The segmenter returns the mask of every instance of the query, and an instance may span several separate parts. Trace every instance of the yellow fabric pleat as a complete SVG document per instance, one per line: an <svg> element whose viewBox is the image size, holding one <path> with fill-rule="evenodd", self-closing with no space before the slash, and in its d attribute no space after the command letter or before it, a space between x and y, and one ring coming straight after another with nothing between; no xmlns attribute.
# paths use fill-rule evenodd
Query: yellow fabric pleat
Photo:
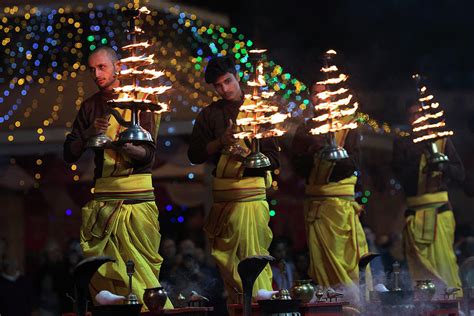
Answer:
<svg viewBox="0 0 474 316"><path fill-rule="evenodd" d="M126 263L130 258L135 264L135 271L132 284L134 293L141 303L145 289L159 286L158 278L163 259L157 252L161 238L159 231L158 210L154 201L132 204L125 204L121 201L108 201L102 202L93 200L84 206L82 210L81 245L85 257L106 255L115 258L117 262L104 264L93 277L91 281L91 292L93 299L100 290L107 290L118 295L126 296L128 292L128 276L126 272ZM90 226L97 221L103 223L102 230L95 230ZM172 308L172 303L168 300L165 307ZM110 218L105 218L100 214L109 214Z"/></svg>
<svg viewBox="0 0 474 316"><path fill-rule="evenodd" d="M456 258L453 249L455 225L454 214L450 211L443 211L437 215L436 238L430 243L419 242L416 237L415 233L417 228L414 214L406 217L406 224L403 233L405 250L411 276L413 280L426 279L430 279L437 283L437 289L441 291L446 287L451 287L462 288ZM462 292L457 292L457 297L462 297Z"/></svg>
<svg viewBox="0 0 474 316"><path fill-rule="evenodd" d="M247 257L257 255L269 255L268 249L273 237L272 232L268 225L270 217L268 203L264 200L259 201L245 202L228 202L214 203L207 220L204 229L209 239L211 248L211 253L217 264L225 286L228 296L228 304L239 303L239 293L243 292L241 280L237 270L238 265L241 260ZM254 285L252 293L255 298L258 289L272 290L272 271L268 264L258 277Z"/></svg>
<svg viewBox="0 0 474 316"><path fill-rule="evenodd" d="M85 257L110 255L117 262L104 264L93 277L90 285L92 297L102 290L107 290L115 294L126 296L128 292L129 277L126 272L126 263L129 259L135 262L135 271L132 282L133 292L142 304L145 289L159 286L158 278L163 259L158 253L161 237L159 232L158 211L154 197L151 174L132 174L133 166L126 157L111 149L105 149L104 156L102 178L96 179L94 191L94 199L82 208L81 245ZM110 125L106 133L114 141L118 140L118 135L125 129L111 116L109 120ZM131 111L118 109L123 118L129 122L131 116ZM156 135L159 124L159 117L155 116L158 120L152 133ZM132 204L124 204L124 200L144 201ZM171 301L167 300L165 308L173 308ZM142 311L148 310L144 304Z"/></svg>
<svg viewBox="0 0 474 316"><path fill-rule="evenodd" d="M324 286L343 286L352 291L348 300L355 302L359 300L358 286L359 278L358 264L361 257L369 251L365 235L359 219L359 215L362 209L354 199L355 184L358 179L354 176L335 182L329 182L335 163L324 159L316 158L309 176L305 190L307 196L304 209L306 230L310 257L310 267L308 273L315 282ZM349 130L342 130L335 133L336 145L344 147ZM366 280L366 298L372 287L372 279L369 264L365 270Z"/></svg>
<svg viewBox="0 0 474 316"><path fill-rule="evenodd" d="M421 154L418 177L418 187L417 196L407 198L407 207L415 212L405 218L406 222L403 233L403 237L407 261L412 279L432 279L439 285L438 288L448 286L462 288L458 272L458 267L453 249L455 226L455 222L453 214L450 210L439 213L437 209L441 206L449 202L448 192L443 191L431 193L428 193L430 185L434 178L442 176L442 172L437 171L429 173L425 171L428 162L425 154ZM436 141L439 152L444 153L446 145L446 139L440 139ZM458 296L462 296L462 292L457 292Z"/></svg>
<svg viewBox="0 0 474 316"><path fill-rule="evenodd" d="M213 193L214 203L204 225L204 229L209 239L212 255L216 262L228 294L228 304L239 303L239 293L243 292L241 280L237 270L239 262L246 257L257 255L269 255L268 251L273 235L268 225L270 217L265 190L271 182L271 176L268 171L266 177L243 177L244 168L240 158L225 154L221 154L216 170L216 176L213 181ZM258 277L254 285L252 295L256 296L258 289L272 290L272 274L271 269L268 264ZM249 149L242 139L237 143L244 148ZM248 114L240 112L238 118L245 118Z"/></svg>
<svg viewBox="0 0 474 316"><path fill-rule="evenodd" d="M313 186L306 192L318 193L306 199L304 212L305 216L306 230L310 255L310 267L308 273L317 283L326 286L343 286L355 289L358 287L359 275L358 263L361 257L368 252L368 247L363 229L358 216L363 208L354 200L354 189L357 178L353 176L334 183L330 183L326 185ZM372 282L370 268L366 268L366 282L367 290L372 289ZM358 293L355 293L355 300L358 300ZM351 193L352 199L346 198Z"/></svg>
<svg viewBox="0 0 474 316"><path fill-rule="evenodd" d="M448 192L442 191L443 192L428 193L413 197L407 197L407 207L410 209L415 211L411 225L413 237L417 243L431 243L436 239L437 223L437 208L449 202Z"/></svg>

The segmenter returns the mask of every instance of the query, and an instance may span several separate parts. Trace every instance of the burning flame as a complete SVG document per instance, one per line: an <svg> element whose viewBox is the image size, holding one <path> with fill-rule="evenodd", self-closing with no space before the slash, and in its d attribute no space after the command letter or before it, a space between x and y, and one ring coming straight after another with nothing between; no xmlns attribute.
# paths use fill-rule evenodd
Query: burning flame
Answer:
<svg viewBox="0 0 474 316"><path fill-rule="evenodd" d="M148 7L144 6L140 8L139 11L140 13L147 14L147 15L151 13L152 12L148 9L146 8Z"/></svg>
<svg viewBox="0 0 474 316"><path fill-rule="evenodd" d="M122 50L126 50L138 48L143 49L145 49L151 46L148 42L149 41L145 41L145 42L138 43L126 45L122 47Z"/></svg>
<svg viewBox="0 0 474 316"><path fill-rule="evenodd" d="M160 85L143 87L139 84L144 80L150 81L164 76L164 72L151 68L147 68L155 63L153 54L148 55L144 50L151 46L147 41L137 42L135 37L139 34L144 32L137 26L131 23L131 28L133 27L131 34L131 43L122 47L122 50L129 51L131 56L119 60L119 64L126 66L126 69L122 69L117 73L119 80L129 80L128 85L122 82L120 87L114 88L114 92L119 94L118 98L108 101L117 104L118 107L124 108L128 108L134 111L140 110L145 111L152 111L158 113L169 111L169 104L158 101L158 96L161 95L171 88L171 86ZM138 16L136 16L132 19L138 19L139 14L148 14L151 12L145 7L140 7ZM139 55L137 51L141 51Z"/></svg>
<svg viewBox="0 0 474 316"><path fill-rule="evenodd" d="M151 95L161 94L170 89L172 87L168 86L148 87L144 87L129 85L128 85L120 87L114 89L115 92L120 93L124 92L125 93L142 93L148 95L153 94Z"/></svg>
<svg viewBox="0 0 474 316"><path fill-rule="evenodd" d="M433 102L434 96L427 93L427 89L424 85L418 89L419 95L418 102L419 100L419 106L418 113L421 115L412 122L412 130L415 136L412 142L417 143L427 141L434 141L438 139L453 135L453 131L444 129L447 127L443 117L444 115L444 111L440 109L440 104L437 102ZM421 77L417 74L412 77L420 84Z"/></svg>
<svg viewBox="0 0 474 316"><path fill-rule="evenodd" d="M147 64L150 65L154 63L153 56L154 58L154 54L149 55L143 54L145 55L137 56L132 56L125 58L119 60L119 63L122 64L129 66L128 64ZM134 66L137 67L136 65Z"/></svg>
<svg viewBox="0 0 474 316"><path fill-rule="evenodd" d="M290 113L286 114L278 113L278 106L272 104L267 100L276 94L274 91L261 91L261 88L267 87L265 80L263 63L261 59L256 62L254 75L252 79L247 82L247 85L252 88L252 93L243 95L246 101L240 106L239 111L248 113L247 117L236 120L236 125L241 126L247 126L244 131L234 134L234 138L242 139L246 138L251 139L255 138L256 139L279 136L283 135L286 131L275 127L273 128L264 127L265 124L275 125L283 122L291 115ZM248 51L252 54L260 54L267 51L264 49Z"/></svg>
<svg viewBox="0 0 474 316"><path fill-rule="evenodd" d="M352 103L353 95L348 93L350 90L340 85L349 78L345 73L338 73L339 70L337 66L331 63L332 59L330 55L338 54L333 50L326 51L326 65L319 70L326 75L326 80L316 82L317 85L322 85L325 90L316 94L319 103L313 105L318 114L316 117L312 118L313 121L324 124L310 130L310 134L317 135L340 131L340 130L357 128L357 123L351 120L344 119L355 115L358 108L358 102Z"/></svg>

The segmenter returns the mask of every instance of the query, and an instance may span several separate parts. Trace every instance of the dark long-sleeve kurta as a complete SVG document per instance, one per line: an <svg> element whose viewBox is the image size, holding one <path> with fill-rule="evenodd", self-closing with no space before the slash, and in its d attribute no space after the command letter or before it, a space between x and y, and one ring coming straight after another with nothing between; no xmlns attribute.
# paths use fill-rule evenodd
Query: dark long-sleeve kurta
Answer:
<svg viewBox="0 0 474 316"><path fill-rule="evenodd" d="M327 145L326 135L309 135L310 125L306 123L299 126L296 132L293 140L291 152L292 156L291 158L292 164L297 174L302 177L307 178L313 168L314 154L321 151ZM336 182L349 177L359 168L360 159L359 154L359 146L360 134L357 128L348 132L344 146L349 156L349 158L337 161L329 179L330 182Z"/></svg>
<svg viewBox="0 0 474 316"><path fill-rule="evenodd" d="M67 135L64 145L63 157L66 162L71 163L78 161L84 151L87 140L86 130L92 126L96 118L106 117L107 109L111 106L106 103L114 97L114 94L100 91L84 101L79 110L73 125L71 133ZM146 151L144 158L139 160L133 160L133 174L137 174L150 173L154 162L156 148L154 143L140 144ZM155 130L154 114L150 112L142 112L140 115L140 125L145 129L153 134ZM94 149L95 155L95 164L94 179L100 178L102 174L104 151L103 149ZM82 149L79 155L75 155L72 150L73 143Z"/></svg>
<svg viewBox="0 0 474 316"><path fill-rule="evenodd" d="M239 113L239 108L244 101L232 102L221 99L202 109L195 121L190 141L188 152L188 157L193 164L200 164L206 162L210 162L217 166L220 156L220 151L210 156L207 152L207 144L223 135L229 124L229 120L235 121ZM271 169L275 169L279 167L279 150L275 138L267 138L260 140L260 151L270 159L271 165ZM264 176L265 171L260 169L246 169L243 176Z"/></svg>
<svg viewBox="0 0 474 316"><path fill-rule="evenodd" d="M395 140L393 150L393 159L392 163L393 169L397 177L404 189L406 197L415 196L421 193L430 193L448 190L449 184L453 181L463 181L464 177L464 167L451 140L449 138L446 144L445 153L449 158L449 162L443 164L442 173L441 177L433 177L431 181L428 181L426 192L418 192L418 180L420 159L423 152L428 150L427 144L423 143L414 144L411 137L403 137Z"/></svg>

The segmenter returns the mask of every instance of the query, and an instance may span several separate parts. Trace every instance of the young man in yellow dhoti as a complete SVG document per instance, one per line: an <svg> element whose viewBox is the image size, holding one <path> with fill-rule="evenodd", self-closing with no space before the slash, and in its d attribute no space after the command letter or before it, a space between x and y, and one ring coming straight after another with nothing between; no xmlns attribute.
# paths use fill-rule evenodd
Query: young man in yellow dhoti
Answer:
<svg viewBox="0 0 474 316"><path fill-rule="evenodd" d="M450 139L444 138L436 141L438 150L448 156L450 162L438 164L429 163L428 143L413 143L413 137L404 137L396 140L393 149L393 168L404 189L407 200L407 210L405 214L405 225L403 233L405 252L412 280L429 279L434 281L440 294L447 287L453 287L462 288L458 272L458 267L453 249L455 226L455 222L448 196L448 184L453 181L462 181L464 177L464 167ZM412 106L408 108L409 123L417 119L418 106ZM457 292L457 296L462 296L462 292Z"/></svg>
<svg viewBox="0 0 474 316"><path fill-rule="evenodd" d="M118 146L95 149L94 198L82 208L81 245L85 257L106 255L114 258L117 262L102 265L91 281L91 293L93 298L100 290L107 290L115 294L126 296L128 292L128 280L126 262L131 259L135 264L135 273L133 277L133 292L141 302L145 289L159 286L158 280L162 259L158 252L161 237L159 232L158 213L152 184L151 171L155 155L155 143L136 145L129 143ZM104 132L111 140L117 140L119 133L125 129L113 116L107 117L108 100L114 99L113 89L120 84L115 74L118 70L116 53L111 48L101 47L94 51L87 61L93 78L99 89L97 93L83 102L74 122L72 132L68 134L64 146L64 160L69 163L76 162L86 149L85 145L89 138ZM149 113L140 113L140 125L151 133L156 141L160 118L159 114ZM129 121L131 115L130 110L117 109L123 118ZM168 300L166 307L173 307Z"/></svg>
<svg viewBox="0 0 474 316"><path fill-rule="evenodd" d="M245 113L239 113L239 108L243 102L243 93L240 87L234 63L228 57L217 57L210 60L205 73L206 82L213 85L221 99L202 109L195 122L191 137L188 155L191 162L195 164L210 162L215 164L216 168L213 172L213 206L207 218L204 229L209 239L212 255L218 266L227 291L230 303L239 303L239 294L243 291L241 281L237 271L237 266L242 259L254 255L268 255L268 248L272 239L272 232L268 226L269 220L269 208L266 198L266 189L271 181L268 170L260 169L246 169L242 164L244 157L249 154L249 145L242 140L233 139L233 122L239 117L244 117ZM278 147L273 139L263 139L261 143L261 150L271 161L271 169L278 168ZM253 293L254 298L258 289L272 290L272 274L268 264L255 282ZM222 151L232 145L241 149L232 152Z"/></svg>
<svg viewBox="0 0 474 316"><path fill-rule="evenodd" d="M306 179L305 193L306 197L304 211L307 239L310 256L310 265L308 274L316 283L325 287L341 287L345 289L344 299L357 304L359 297L359 271L358 264L361 257L369 252L365 235L359 219L362 208L355 200L355 187L357 179L355 173L358 169L359 157L359 141L360 135L357 129L350 130L346 129L335 133L337 145L345 148L350 157L333 162L314 157L327 145L326 135L320 135L314 136L308 133L312 127L310 121L299 126L295 134L292 147L292 163L297 174ZM316 95L320 86L315 84L311 89L312 103L318 102ZM366 285L370 290L372 283L370 271L367 266L366 279Z"/></svg>

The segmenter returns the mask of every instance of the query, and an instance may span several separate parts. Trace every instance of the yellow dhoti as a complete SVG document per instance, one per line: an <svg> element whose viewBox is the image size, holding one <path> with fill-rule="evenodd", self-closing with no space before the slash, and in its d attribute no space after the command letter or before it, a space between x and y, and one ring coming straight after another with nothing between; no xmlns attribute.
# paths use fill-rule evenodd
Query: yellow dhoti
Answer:
<svg viewBox="0 0 474 316"><path fill-rule="evenodd" d="M241 280L237 270L238 263L246 257L256 255L269 255L268 248L272 239L272 232L268 226L269 220L269 208L265 193L265 180L261 177L249 177L240 179L231 179L215 178L213 190L214 203L204 228L210 241L211 253L217 263L229 297L229 303L239 303L239 293L243 292ZM268 264L257 279L253 289L253 296L255 296L258 289L272 290L272 274L271 269Z"/></svg>
<svg viewBox="0 0 474 316"><path fill-rule="evenodd" d="M354 199L354 188L357 178L354 176L340 181L321 185L306 185L306 192L305 211L304 211L308 244L310 255L310 267L308 273L317 283L326 287L343 286L356 292L354 296L358 296L358 286L359 274L358 263L360 258L369 251L364 232L359 220L359 214L362 208ZM366 275L366 283L369 290L372 286L370 270L367 266Z"/></svg>
<svg viewBox="0 0 474 316"><path fill-rule="evenodd" d="M443 175L440 171L429 172L425 170L428 163L426 155L422 154L420 158L418 175L417 196L407 197L407 206L411 213L405 219L406 223L403 233L405 251L412 280L425 279L432 279L437 285L438 290L443 290L445 286L462 288L455 255L453 250L455 226L455 221L452 211L445 208L449 203L448 193L444 191L432 192L434 183ZM440 139L435 142L440 152L444 153L446 145L446 139ZM458 291L457 295L462 297L462 292Z"/></svg>
<svg viewBox="0 0 474 316"><path fill-rule="evenodd" d="M242 283L237 268L240 261L246 257L258 255L269 255L268 249L273 237L272 231L269 227L269 208L266 198L266 189L270 186L271 176L269 171L265 177L243 177L245 168L242 163L243 157L227 153L222 153L217 165L213 182L213 206L207 218L204 229L209 239L211 249L211 253L217 264L227 292L229 304L239 303L239 294L243 292ZM272 290L272 271L268 264L256 280L252 292L254 298L257 293L258 289ZM236 144L248 153L249 149L244 140L240 139ZM237 119L246 117L251 114L245 112L239 112ZM239 127L243 130L248 127Z"/></svg>
<svg viewBox="0 0 474 316"><path fill-rule="evenodd" d="M410 271L413 280L426 279L432 279L438 286L447 287L453 287L462 288L455 255L453 249L455 226L455 222L452 210L445 210L438 213L437 208L448 203L448 192L438 192L436 193L428 193L407 199L408 208L415 213L406 217L406 223L403 234L405 250ZM457 292L457 296L462 296L462 292Z"/></svg>
<svg viewBox="0 0 474 316"><path fill-rule="evenodd" d="M163 259L158 253L161 236L159 232L158 213L154 198L150 174L139 174L126 177L119 177L101 178L97 180L95 188L95 199L84 206L82 210L81 244L85 257L106 255L114 258L116 262L102 265L91 281L91 293L93 298L100 290L107 290L115 294L127 296L129 279L126 270L126 263L130 258L135 264L135 272L133 276L133 291L141 303L145 289L159 286L158 278L161 265ZM172 303L168 300L165 307L172 308ZM123 200L133 200L133 204L126 204Z"/></svg>

